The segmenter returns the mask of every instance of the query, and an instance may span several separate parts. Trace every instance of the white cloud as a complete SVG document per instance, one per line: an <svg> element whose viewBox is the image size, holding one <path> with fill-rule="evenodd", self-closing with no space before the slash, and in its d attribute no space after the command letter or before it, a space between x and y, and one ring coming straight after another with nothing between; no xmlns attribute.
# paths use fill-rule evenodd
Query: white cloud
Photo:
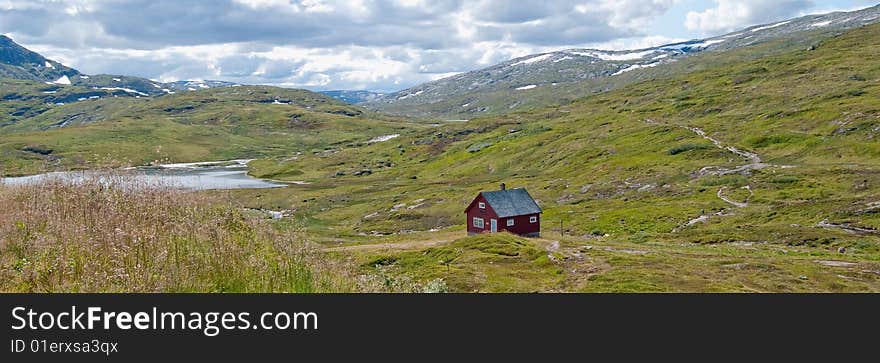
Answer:
<svg viewBox="0 0 880 363"><path fill-rule="evenodd" d="M232 0L235 2L249 7L253 9L269 8L278 7L282 7L293 6L289 0Z"/></svg>
<svg viewBox="0 0 880 363"><path fill-rule="evenodd" d="M668 11L676 2L676 0L599 0L597 7L609 13L609 25L617 27L630 27L643 28L652 20Z"/></svg>
<svg viewBox="0 0 880 363"><path fill-rule="evenodd" d="M715 0L716 6L701 12L690 11L687 15L685 26L690 30L694 30L709 34L718 34L733 31L747 26L775 21L795 16L814 5L811 0Z"/></svg>
<svg viewBox="0 0 880 363"><path fill-rule="evenodd" d="M9 33L13 39L43 54L89 74L103 73L132 75L165 81L185 79L216 79L236 82L327 89L366 89L392 91L453 74L472 70L527 55L569 48L595 47L605 49L641 48L673 39L647 34L652 21L666 13L677 0L562 0L551 1L463 0L204 0L138 0L116 1L90 0L0 0L0 33Z"/></svg>

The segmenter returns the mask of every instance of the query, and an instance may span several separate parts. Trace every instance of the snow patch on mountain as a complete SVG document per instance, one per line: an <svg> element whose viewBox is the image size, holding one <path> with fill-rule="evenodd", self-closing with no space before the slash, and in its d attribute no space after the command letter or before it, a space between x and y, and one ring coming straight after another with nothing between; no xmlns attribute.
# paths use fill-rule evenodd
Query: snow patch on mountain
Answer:
<svg viewBox="0 0 880 363"><path fill-rule="evenodd" d="M398 98L398 100L404 100L408 98L420 95L425 92L423 91L425 90L420 90L414 93L408 94Z"/></svg>
<svg viewBox="0 0 880 363"><path fill-rule="evenodd" d="M558 63L566 60L570 60L575 59L566 55L565 57L554 60L553 63Z"/></svg>
<svg viewBox="0 0 880 363"><path fill-rule="evenodd" d="M672 50L681 51L707 48L715 44L721 43L727 40L725 39L712 39L699 42L690 42L680 43L663 46L659 49L666 50Z"/></svg>
<svg viewBox="0 0 880 363"><path fill-rule="evenodd" d="M101 87L97 88L93 88L96 89L113 91L116 90L120 90L129 93L136 94L142 96L149 96L148 94L135 90L127 88L119 87Z"/></svg>
<svg viewBox="0 0 880 363"><path fill-rule="evenodd" d="M639 69L646 68L650 68L655 67L661 64L662 63L657 62L656 63L644 64L638 64L632 65L619 71L612 74L612 76L622 75L621 74Z"/></svg>
<svg viewBox="0 0 880 363"><path fill-rule="evenodd" d="M63 75L58 79L50 83L61 85L71 85L71 82L67 75Z"/></svg>
<svg viewBox="0 0 880 363"><path fill-rule="evenodd" d="M533 89L537 87L537 85L531 84L533 85L529 85L516 88L516 90L528 90Z"/></svg>
<svg viewBox="0 0 880 363"><path fill-rule="evenodd" d="M814 27L825 27L831 24L834 21L829 20L827 21L826 21L815 23L810 26Z"/></svg>
<svg viewBox="0 0 880 363"><path fill-rule="evenodd" d="M638 52L617 53L598 51L592 51L586 52L574 51L569 53L576 55L596 58L607 61L624 61L642 59L646 56L651 54L656 51L652 49L653 50L649 50Z"/></svg>
<svg viewBox="0 0 880 363"><path fill-rule="evenodd" d="M546 60L554 56L552 55L554 54L543 54L520 61L513 64L510 66L514 66L526 64L530 64Z"/></svg>
<svg viewBox="0 0 880 363"><path fill-rule="evenodd" d="M766 30L782 26L787 24L791 22L792 21L785 21L783 22L782 22L752 29L751 32L756 32L764 30Z"/></svg>

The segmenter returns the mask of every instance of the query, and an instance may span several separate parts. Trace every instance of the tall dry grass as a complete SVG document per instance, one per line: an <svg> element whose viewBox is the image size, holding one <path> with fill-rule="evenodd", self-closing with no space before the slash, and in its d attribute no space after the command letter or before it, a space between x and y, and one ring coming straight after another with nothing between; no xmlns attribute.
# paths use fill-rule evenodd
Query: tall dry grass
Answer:
<svg viewBox="0 0 880 363"><path fill-rule="evenodd" d="M329 258L295 232L279 232L265 220L248 214L225 200L200 193L189 193L161 187L110 187L96 179L75 183L51 181L36 185L10 187L0 185L0 290L24 292L337 292L382 290L381 286L366 286L359 281L366 281L342 260Z"/></svg>

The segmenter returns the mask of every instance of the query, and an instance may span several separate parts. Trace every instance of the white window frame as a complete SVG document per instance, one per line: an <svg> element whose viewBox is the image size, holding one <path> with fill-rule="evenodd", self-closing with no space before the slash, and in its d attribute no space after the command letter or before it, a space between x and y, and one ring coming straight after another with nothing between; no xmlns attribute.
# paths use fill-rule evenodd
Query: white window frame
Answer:
<svg viewBox="0 0 880 363"><path fill-rule="evenodd" d="M476 217L474 217L472 223L475 228L484 229L485 227L485 222L482 218Z"/></svg>
<svg viewBox="0 0 880 363"><path fill-rule="evenodd" d="M484 209L486 208L486 204L484 202L480 202L479 201L478 206L480 209Z"/></svg>
<svg viewBox="0 0 880 363"><path fill-rule="evenodd" d="M530 223L537 223L538 219L538 217L536 216L530 216Z"/></svg>
<svg viewBox="0 0 880 363"><path fill-rule="evenodd" d="M511 227L515 225L515 219L513 218L509 218L508 220L507 218L506 225L507 227Z"/></svg>

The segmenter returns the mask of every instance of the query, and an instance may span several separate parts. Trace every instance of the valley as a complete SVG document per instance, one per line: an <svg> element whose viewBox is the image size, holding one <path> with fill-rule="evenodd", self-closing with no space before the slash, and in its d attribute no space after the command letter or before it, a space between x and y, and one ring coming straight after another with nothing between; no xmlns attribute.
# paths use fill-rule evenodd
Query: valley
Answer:
<svg viewBox="0 0 880 363"><path fill-rule="evenodd" d="M119 97L102 93L99 98L82 100L67 104L47 103L46 98L70 97L66 93L81 92L75 86L47 95L45 90L54 86L24 81L12 81L0 91L0 98L8 100L1 105L9 110L0 120L0 129L5 135L0 141L0 175L25 175L56 169L87 169L138 166L161 163L252 158L274 155L287 155L324 149L335 145L365 143L374 137L425 127L419 123L371 113L316 93L261 86L248 86L208 89L196 92L185 92L153 98Z"/></svg>
<svg viewBox="0 0 880 363"><path fill-rule="evenodd" d="M0 100L0 176L19 176L59 170L94 170L111 173L127 167L246 158L250 177L289 184L280 188L184 191L163 189L130 194L92 184L1 187L0 260L6 291L249 291L543 292L880 292L880 101L880 26L871 19L878 7L848 17L843 13L753 27L738 33L767 34L753 43L727 47L716 41L697 54L667 53L676 61L649 67L613 52L601 78L582 79L549 91L551 78L512 77L498 90L477 89L419 104L416 93L465 78L458 76L391 95L357 97L409 97L389 107L369 100L363 107L305 90L236 85L138 97L126 91L3 78ZM464 209L478 192L496 190L499 183L527 188L543 210L541 238L523 238L507 234L466 236ZM554 53L512 60L498 67L528 66L564 56ZM451 111L469 102L487 112ZM824 21L847 26L823 28L809 25ZM260 211L284 211L279 218Z"/></svg>
<svg viewBox="0 0 880 363"><path fill-rule="evenodd" d="M543 263L558 269L558 278L545 289L562 289L568 272L560 267L582 258L611 268L585 279L606 281L599 285L614 291L874 291L878 288L876 235L826 226L837 222L871 231L879 223L876 213L864 212L878 197L877 103L874 98L861 98L877 91L878 67L867 60L878 48L878 26L870 26L823 42L814 50L801 49L739 64L700 71L670 80L648 81L567 104L443 125L385 142L339 150L331 155L306 155L294 161L277 161L266 171L293 170L296 179L315 183L292 187L295 201L276 191L235 191L233 195L253 206L297 209L300 223L332 251L347 251L360 258L365 270L399 269L427 277L443 276L455 291L523 291L524 280L510 285L498 282L523 271L536 272ZM479 190L494 190L498 181L528 188L544 207L545 240L517 240L533 252L532 256L514 248L496 256L472 247L449 247L477 243L463 234L463 208ZM471 261L458 270L424 257L413 263L410 256L448 256L485 261L487 270L473 271ZM740 286L708 287L697 281L718 281L717 273L739 281L746 275L756 279ZM844 261L862 266L855 277L816 261ZM574 251L552 263L545 247L554 243ZM501 265L511 268L501 277L484 275ZM369 168L370 175L354 176L353 172ZM717 266L706 265L708 260L718 258ZM592 270L589 263L573 270ZM261 176L261 166L250 173Z"/></svg>

